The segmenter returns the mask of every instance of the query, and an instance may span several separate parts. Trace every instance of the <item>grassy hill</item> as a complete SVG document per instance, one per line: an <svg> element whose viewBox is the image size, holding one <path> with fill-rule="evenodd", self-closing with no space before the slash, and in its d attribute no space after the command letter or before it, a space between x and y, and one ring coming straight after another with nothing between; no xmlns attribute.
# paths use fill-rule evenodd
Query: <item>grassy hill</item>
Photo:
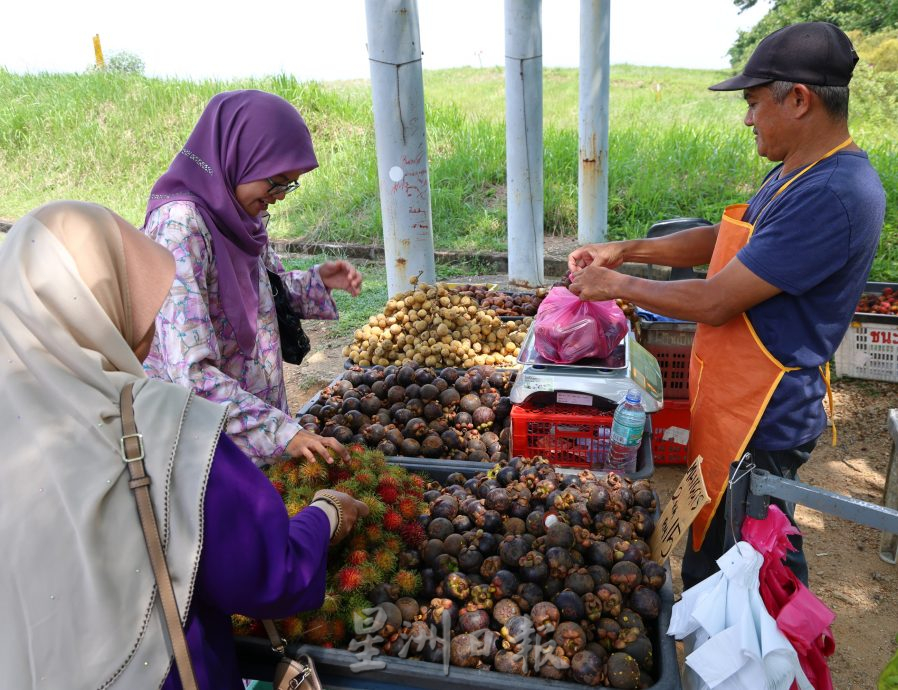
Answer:
<svg viewBox="0 0 898 690"><path fill-rule="evenodd" d="M254 80L196 82L153 79L134 74L108 73L15 75L0 68L0 218L12 219L52 198L78 198L105 204L140 226L149 189L183 144L209 97L222 90L254 87L280 94L298 107L310 125L321 167L304 178L302 187L274 209L273 235L333 241L380 242L381 228L371 102L367 82L301 83L286 75ZM746 200L770 165L756 155L750 129L741 124L745 108L740 94L709 93L706 86L728 75L722 72L625 66L612 67L609 149L609 236L613 238L641 236L654 221L675 216L702 216L716 221L724 204ZM435 244L438 249L504 250L506 240L504 98L504 72L497 68L425 71L424 81ZM544 75L545 233L576 236L577 210L577 71L547 68ZM869 152L887 190L889 206L885 233L872 277L898 281L898 147L891 132L898 115L895 99L881 98L882 84L873 80L866 89L862 73L852 87L852 130L858 143Z"/></svg>

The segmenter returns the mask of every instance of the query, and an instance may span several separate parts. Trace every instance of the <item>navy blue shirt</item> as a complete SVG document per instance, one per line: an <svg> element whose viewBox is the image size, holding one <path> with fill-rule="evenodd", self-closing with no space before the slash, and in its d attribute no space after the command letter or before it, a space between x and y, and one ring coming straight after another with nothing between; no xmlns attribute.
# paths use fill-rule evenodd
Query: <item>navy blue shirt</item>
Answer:
<svg viewBox="0 0 898 690"><path fill-rule="evenodd" d="M864 152L840 152L822 161L795 181L763 211L748 244L738 252L738 259L755 274L783 292L748 310L749 319L766 348L785 366L802 368L785 374L759 424L749 446L767 450L788 450L816 438L826 426L826 414L822 403L826 389L819 367L830 360L847 330L876 253L885 212L885 194L879 178ZM802 168L778 181L779 165L768 175L767 182L751 200L743 220L754 223L773 194Z"/></svg>

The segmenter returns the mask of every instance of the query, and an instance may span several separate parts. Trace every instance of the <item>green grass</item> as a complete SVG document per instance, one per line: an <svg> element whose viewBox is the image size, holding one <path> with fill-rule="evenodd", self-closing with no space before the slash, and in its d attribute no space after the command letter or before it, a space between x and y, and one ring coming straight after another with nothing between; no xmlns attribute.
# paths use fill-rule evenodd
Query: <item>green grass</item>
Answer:
<svg viewBox="0 0 898 690"><path fill-rule="evenodd" d="M180 149L207 100L220 90L255 87L277 93L297 105L310 125L321 167L303 179L303 186L274 209L271 235L321 241L381 243L381 222L371 104L367 82L303 83L284 75L252 80L189 82L110 73L15 75L0 68L0 217L13 218L52 198L89 199L109 206L137 225L142 223L148 190ZM724 204L746 200L770 165L756 155L750 130L741 124L745 108L740 94L709 93L707 85L727 75L723 72L625 66L612 66L609 147L609 238L641 237L655 221L676 216L702 216L716 221ZM425 71L424 77L435 249L505 250L506 230L504 72L497 68ZM547 69L544 74L544 125L545 233L577 236L578 84L576 69ZM892 134L898 111L890 83L862 71L852 89L852 132L878 169L887 193L887 224L871 278L898 281L898 147Z"/></svg>

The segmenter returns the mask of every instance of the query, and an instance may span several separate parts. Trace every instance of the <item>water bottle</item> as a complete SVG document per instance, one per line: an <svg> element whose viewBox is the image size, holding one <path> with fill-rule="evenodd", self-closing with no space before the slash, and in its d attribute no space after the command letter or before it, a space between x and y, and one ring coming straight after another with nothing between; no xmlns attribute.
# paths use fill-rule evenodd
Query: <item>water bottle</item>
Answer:
<svg viewBox="0 0 898 690"><path fill-rule="evenodd" d="M641 402L641 392L634 388L629 390L624 401L615 408L611 430L611 438L610 449L605 469L619 473L631 473L636 470L637 452L641 442L645 424L646 414Z"/></svg>

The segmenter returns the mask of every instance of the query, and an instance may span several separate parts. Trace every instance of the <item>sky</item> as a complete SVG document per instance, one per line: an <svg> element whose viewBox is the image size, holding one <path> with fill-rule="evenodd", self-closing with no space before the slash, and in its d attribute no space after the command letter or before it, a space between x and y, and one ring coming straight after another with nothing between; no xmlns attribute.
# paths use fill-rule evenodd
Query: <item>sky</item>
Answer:
<svg viewBox="0 0 898 690"><path fill-rule="evenodd" d="M12 72L81 72L94 64L93 36L98 34L105 57L118 52L129 52L143 59L146 76L199 79L228 79L286 73L302 81L369 78L365 0L298 0L274 2L238 3L231 0L147 0L138 4L128 0L45 0L41 2L8 2L2 9L3 39L0 43L0 65ZM731 0L610 0L610 63L724 70L730 66L726 53L740 31L752 27L766 12L770 3L765 0L741 15ZM423 69L504 65L504 0L417 0ZM579 0L542 0L543 62L544 67L576 67L579 60Z"/></svg>

